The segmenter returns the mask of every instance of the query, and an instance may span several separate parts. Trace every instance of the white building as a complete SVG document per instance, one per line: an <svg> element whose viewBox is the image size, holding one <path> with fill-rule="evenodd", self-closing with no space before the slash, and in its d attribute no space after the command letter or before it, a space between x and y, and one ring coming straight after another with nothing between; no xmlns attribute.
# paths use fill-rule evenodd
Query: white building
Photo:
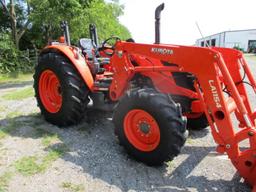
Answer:
<svg viewBox="0 0 256 192"><path fill-rule="evenodd" d="M197 40L195 45L199 46L204 47L208 45L211 46L221 47L232 48L236 47L241 49L247 52L250 52L256 49L256 29L249 29L247 30L241 30L227 31L208 36Z"/></svg>

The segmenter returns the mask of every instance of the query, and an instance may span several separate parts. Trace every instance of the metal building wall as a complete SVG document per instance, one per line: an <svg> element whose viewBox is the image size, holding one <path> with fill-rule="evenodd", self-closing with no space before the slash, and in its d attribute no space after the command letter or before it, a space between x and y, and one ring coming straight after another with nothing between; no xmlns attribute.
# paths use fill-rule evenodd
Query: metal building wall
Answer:
<svg viewBox="0 0 256 192"><path fill-rule="evenodd" d="M249 50L248 49L248 41L251 40L255 40L256 42L256 29L252 29L254 30L246 30L228 31L216 34L203 38L197 40L196 43L197 46L202 46L203 43L205 47L206 46L206 42L208 42L209 46L213 46L211 43L214 38L215 40L215 46L219 47L223 47L232 48L236 46L243 49L245 51Z"/></svg>

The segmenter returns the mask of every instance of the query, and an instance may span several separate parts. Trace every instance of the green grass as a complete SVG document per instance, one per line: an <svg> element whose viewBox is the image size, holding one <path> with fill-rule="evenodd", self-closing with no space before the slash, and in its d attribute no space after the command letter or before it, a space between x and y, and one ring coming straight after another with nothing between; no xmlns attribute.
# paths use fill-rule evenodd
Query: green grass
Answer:
<svg viewBox="0 0 256 192"><path fill-rule="evenodd" d="M167 161L166 164L169 169L176 167L175 166L174 162L172 161Z"/></svg>
<svg viewBox="0 0 256 192"><path fill-rule="evenodd" d="M51 166L54 161L55 161L63 155L68 151L68 148L63 144L59 144L55 149L51 149L46 155L42 157L38 156L30 156L24 157L14 163L15 169L20 173L25 176L29 176L44 172L47 168Z"/></svg>
<svg viewBox="0 0 256 192"><path fill-rule="evenodd" d="M35 96L34 95L34 89L31 87L27 87L29 88L24 88L19 90L11 91L2 96L3 99L8 100L20 100L25 99L31 97Z"/></svg>
<svg viewBox="0 0 256 192"><path fill-rule="evenodd" d="M52 133L49 131L40 127L42 125L38 125L38 122L28 122L27 124L32 127L34 128L34 132L33 136L35 136L37 138L41 138L41 142L44 147L48 147L53 144L61 141L56 133Z"/></svg>
<svg viewBox="0 0 256 192"><path fill-rule="evenodd" d="M0 119L5 118L6 107L4 106L0 106Z"/></svg>
<svg viewBox="0 0 256 192"><path fill-rule="evenodd" d="M0 177L0 192L6 192L8 188L8 185L13 175L14 174L10 172L7 172L3 173Z"/></svg>
<svg viewBox="0 0 256 192"><path fill-rule="evenodd" d="M40 157L36 156L32 156L24 157L19 160L15 162L15 167L18 172L25 176L29 176L37 174L45 171L55 160L59 158L59 156L57 153L53 152L49 152L48 154L41 159Z"/></svg>
<svg viewBox="0 0 256 192"><path fill-rule="evenodd" d="M34 127L35 129L35 136L38 137L46 137L50 135L52 135L54 134L44 129L36 127L39 126L37 124L33 124L33 122L30 124L29 125Z"/></svg>
<svg viewBox="0 0 256 192"><path fill-rule="evenodd" d="M0 130L0 140L6 137L7 135L7 133L2 130Z"/></svg>
<svg viewBox="0 0 256 192"><path fill-rule="evenodd" d="M46 122L45 121L41 115L39 113L35 114L34 115L30 113L31 114L26 114L26 117L28 118L24 118L23 121L25 125L32 127L35 129L35 134L36 134L35 136L41 137L45 134L49 133L49 131L43 129L43 128L41 127L46 126Z"/></svg>
<svg viewBox="0 0 256 192"><path fill-rule="evenodd" d="M38 157L36 156L27 156L29 157L24 157L17 161L16 160L14 167L15 165L16 171L17 171L23 175L26 176L28 176L36 174L42 171L42 166L39 166L41 165L37 163L38 159Z"/></svg>
<svg viewBox="0 0 256 192"><path fill-rule="evenodd" d="M70 182L63 182L61 186L63 188L66 190L67 190L71 192L81 192L85 191L84 186L81 184L74 184Z"/></svg>
<svg viewBox="0 0 256 192"><path fill-rule="evenodd" d="M191 145L195 143L195 142L192 138L188 137L186 141L186 143Z"/></svg>
<svg viewBox="0 0 256 192"><path fill-rule="evenodd" d="M17 123L13 120L12 120L5 126L0 126L0 139L3 139L15 130L17 129Z"/></svg>
<svg viewBox="0 0 256 192"><path fill-rule="evenodd" d="M5 111L6 107L2 106L0 106L0 111L3 112Z"/></svg>
<svg viewBox="0 0 256 192"><path fill-rule="evenodd" d="M48 153L49 157L46 157L46 159L47 159L51 158L50 159L55 156L58 156L58 158L62 156L66 153L70 151L70 149L63 143L59 143L55 144L51 146L48 147L49 152Z"/></svg>
<svg viewBox="0 0 256 192"><path fill-rule="evenodd" d="M14 118L22 115L23 114L19 111L13 111L9 113L5 116L8 118Z"/></svg>
<svg viewBox="0 0 256 192"><path fill-rule="evenodd" d="M44 134L42 140L42 145L46 147L48 147L53 144L59 141L60 141L60 140L57 134L51 134L47 133L49 134Z"/></svg>
<svg viewBox="0 0 256 192"><path fill-rule="evenodd" d="M32 81L33 77L32 79L33 74L31 73L25 74L11 73L9 74L0 74L0 84L6 84L17 83L21 83L27 81Z"/></svg>

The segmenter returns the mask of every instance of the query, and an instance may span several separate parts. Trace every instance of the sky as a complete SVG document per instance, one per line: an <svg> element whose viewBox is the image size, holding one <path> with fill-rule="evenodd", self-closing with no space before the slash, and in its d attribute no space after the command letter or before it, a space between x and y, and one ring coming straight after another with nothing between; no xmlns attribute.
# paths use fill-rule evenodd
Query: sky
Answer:
<svg viewBox="0 0 256 192"><path fill-rule="evenodd" d="M185 45L194 45L197 38L198 40L201 36L196 25L197 22L204 36L206 36L225 31L247 29L256 29L256 0L181 0L121 0L119 2L125 6L124 15L119 18L120 22L128 28L136 42L141 43L154 43L154 9L160 4L164 2L165 4L165 8L161 15L161 43Z"/></svg>

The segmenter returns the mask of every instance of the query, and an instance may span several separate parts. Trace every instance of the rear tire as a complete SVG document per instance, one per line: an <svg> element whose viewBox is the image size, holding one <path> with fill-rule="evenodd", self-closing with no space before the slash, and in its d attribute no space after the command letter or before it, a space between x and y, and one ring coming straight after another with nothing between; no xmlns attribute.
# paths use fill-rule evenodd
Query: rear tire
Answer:
<svg viewBox="0 0 256 192"><path fill-rule="evenodd" d="M40 56L38 64L35 68L34 81L35 96L42 114L47 121L55 125L60 126L67 126L77 124L84 116L89 100L88 95L89 91L86 85L77 71L69 60L64 56L58 53L50 52Z"/></svg>
<svg viewBox="0 0 256 192"><path fill-rule="evenodd" d="M182 115L180 105L175 104L167 95L158 93L152 89L139 89L141 90L128 92L119 102L114 112L113 119L115 127L115 132L119 140L120 144L124 146L128 153L136 159L136 160L141 161L149 165L160 165L165 161L171 160L180 153L180 151L185 142L187 134L186 127L186 119Z"/></svg>

